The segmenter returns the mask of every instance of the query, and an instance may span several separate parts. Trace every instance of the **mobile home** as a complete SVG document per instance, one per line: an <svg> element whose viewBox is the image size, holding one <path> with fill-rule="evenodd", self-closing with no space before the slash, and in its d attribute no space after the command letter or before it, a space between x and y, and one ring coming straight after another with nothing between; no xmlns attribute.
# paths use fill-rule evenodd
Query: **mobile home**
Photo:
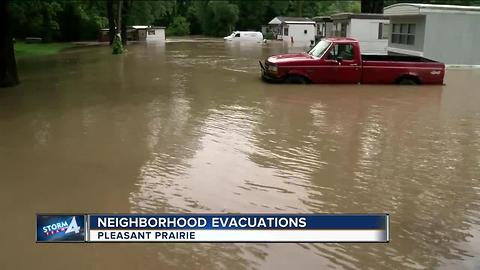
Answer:
<svg viewBox="0 0 480 270"><path fill-rule="evenodd" d="M165 41L165 27L153 26L146 26L136 25L127 27L127 35L126 37L128 41ZM99 30L99 34L98 39L101 42L107 42L110 40L109 35L109 28L104 28Z"/></svg>
<svg viewBox="0 0 480 270"><path fill-rule="evenodd" d="M313 18L315 22L316 32L315 36L315 40L318 41L323 38L333 36L333 21L331 17L329 16L318 16Z"/></svg>
<svg viewBox="0 0 480 270"><path fill-rule="evenodd" d="M388 52L388 39L389 19L382 14L348 13L339 13L331 16L333 21L333 36L344 37L349 37L358 39L362 50L362 54L377 54L386 55Z"/></svg>
<svg viewBox="0 0 480 270"><path fill-rule="evenodd" d="M391 24L391 33L389 37L388 51L392 54L401 54L421 56L449 64L472 65L480 65L480 56L478 49L480 42L480 7L470 6L419 4L400 3L392 5L384 8L384 14L389 16Z"/></svg>
<svg viewBox="0 0 480 270"><path fill-rule="evenodd" d="M301 46L306 45L313 45L315 41L315 22L309 18L299 17L283 17L279 16L274 18L268 23L273 32L278 40L282 40L286 42L290 42Z"/></svg>

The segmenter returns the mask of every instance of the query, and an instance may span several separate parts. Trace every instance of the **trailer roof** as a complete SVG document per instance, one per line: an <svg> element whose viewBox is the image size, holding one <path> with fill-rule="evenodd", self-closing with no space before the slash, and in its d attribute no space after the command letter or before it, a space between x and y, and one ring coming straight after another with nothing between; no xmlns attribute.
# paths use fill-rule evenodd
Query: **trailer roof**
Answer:
<svg viewBox="0 0 480 270"><path fill-rule="evenodd" d="M474 14L480 13L480 6L472 6L450 5L428 4L406 3L398 3L384 8L384 14L388 16L403 15L423 15L429 13L458 13L462 14L476 13Z"/></svg>
<svg viewBox="0 0 480 270"><path fill-rule="evenodd" d="M332 22L332 20L331 16L318 16L311 18L316 22Z"/></svg>
<svg viewBox="0 0 480 270"><path fill-rule="evenodd" d="M281 23L290 24L314 24L315 22L309 18L305 17L291 17L277 16L268 23L269 25L276 24L283 24Z"/></svg>
<svg viewBox="0 0 480 270"><path fill-rule="evenodd" d="M384 14L368 13L339 13L331 15L331 18L334 20L341 20L354 18L357 19L388 19Z"/></svg>

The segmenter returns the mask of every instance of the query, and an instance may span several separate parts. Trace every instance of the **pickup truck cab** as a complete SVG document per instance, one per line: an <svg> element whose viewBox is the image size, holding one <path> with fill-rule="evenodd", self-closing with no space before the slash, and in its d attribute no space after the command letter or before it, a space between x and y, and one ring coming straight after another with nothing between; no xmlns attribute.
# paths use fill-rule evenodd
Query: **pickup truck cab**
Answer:
<svg viewBox="0 0 480 270"><path fill-rule="evenodd" d="M444 84L445 64L417 56L383 55L361 55L359 43L355 38L327 38L322 40L307 53L273 55L267 58L264 63L260 62L263 79L270 82L303 83L348 83L355 84L359 83L370 84Z"/></svg>

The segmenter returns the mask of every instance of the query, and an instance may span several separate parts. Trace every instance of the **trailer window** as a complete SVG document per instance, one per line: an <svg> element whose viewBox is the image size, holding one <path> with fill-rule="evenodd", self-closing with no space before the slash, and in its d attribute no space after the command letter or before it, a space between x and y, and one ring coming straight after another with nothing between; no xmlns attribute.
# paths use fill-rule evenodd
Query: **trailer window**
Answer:
<svg viewBox="0 0 480 270"><path fill-rule="evenodd" d="M415 33L416 28L415 24L393 24L392 27L392 43L402 44L413 45L415 44Z"/></svg>
<svg viewBox="0 0 480 270"><path fill-rule="evenodd" d="M378 35L378 39L388 39L389 35L388 33L389 25L390 24L383 23L379 23Z"/></svg>

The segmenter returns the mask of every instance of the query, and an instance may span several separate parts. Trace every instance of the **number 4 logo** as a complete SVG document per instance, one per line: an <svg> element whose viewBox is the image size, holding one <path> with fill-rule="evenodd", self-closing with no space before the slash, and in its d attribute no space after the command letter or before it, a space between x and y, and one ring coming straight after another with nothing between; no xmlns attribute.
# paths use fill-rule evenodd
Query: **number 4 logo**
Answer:
<svg viewBox="0 0 480 270"><path fill-rule="evenodd" d="M80 228L77 224L75 216L74 218L73 216L72 220L67 229L65 232L65 234L72 233L70 232L75 232L76 234L80 232Z"/></svg>

